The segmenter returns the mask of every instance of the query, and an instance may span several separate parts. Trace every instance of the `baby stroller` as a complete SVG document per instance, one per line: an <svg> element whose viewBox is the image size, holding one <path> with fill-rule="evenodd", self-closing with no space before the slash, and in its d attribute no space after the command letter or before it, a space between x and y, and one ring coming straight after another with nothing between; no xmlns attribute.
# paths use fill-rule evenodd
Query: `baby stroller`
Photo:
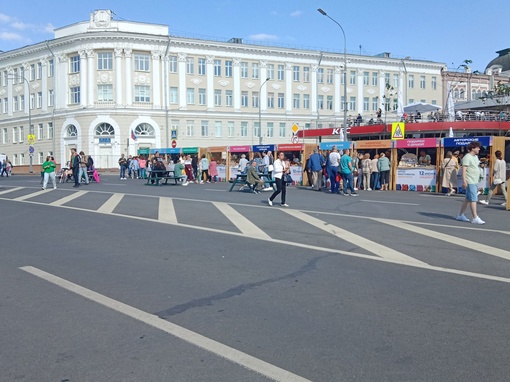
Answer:
<svg viewBox="0 0 510 382"><path fill-rule="evenodd" d="M65 183L70 181L74 181L73 178L72 170L69 168L63 167L57 174L57 176L59 183Z"/></svg>

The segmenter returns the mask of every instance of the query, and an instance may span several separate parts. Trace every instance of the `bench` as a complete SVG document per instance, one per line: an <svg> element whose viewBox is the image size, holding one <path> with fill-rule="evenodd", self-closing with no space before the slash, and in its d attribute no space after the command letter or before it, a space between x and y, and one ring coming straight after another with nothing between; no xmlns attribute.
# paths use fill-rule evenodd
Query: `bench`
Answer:
<svg viewBox="0 0 510 382"><path fill-rule="evenodd" d="M236 179L232 179L228 182L232 184L229 190L229 192L233 191L234 187L237 185L241 186L238 190L238 191L242 190L244 186L248 186L251 191L251 189L252 185L247 181L247 174L236 174ZM265 184L269 184L274 190L275 188L275 180L271 179L263 179ZM260 178L267 177L267 174L266 174L259 173Z"/></svg>
<svg viewBox="0 0 510 382"><path fill-rule="evenodd" d="M174 185L179 185L178 181L182 179L182 176L178 176L172 175L173 171L158 170L148 171L147 181L146 181L145 185L151 186ZM175 183L168 183L169 180L174 180Z"/></svg>

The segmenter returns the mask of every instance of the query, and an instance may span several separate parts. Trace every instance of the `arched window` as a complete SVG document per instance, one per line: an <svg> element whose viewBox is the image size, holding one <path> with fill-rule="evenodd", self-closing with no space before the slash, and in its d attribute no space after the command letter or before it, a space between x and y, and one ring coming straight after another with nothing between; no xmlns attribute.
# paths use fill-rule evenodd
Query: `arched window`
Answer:
<svg viewBox="0 0 510 382"><path fill-rule="evenodd" d="M149 137L153 137L155 136L155 132L153 127L150 124L146 123L140 123L135 129L135 135L140 136Z"/></svg>
<svg viewBox="0 0 510 382"><path fill-rule="evenodd" d="M78 136L78 132L76 126L72 125L68 125L66 129L65 138L75 138Z"/></svg>
<svg viewBox="0 0 510 382"><path fill-rule="evenodd" d="M107 123L102 123L98 125L95 130L95 135L98 136L113 136L115 135L115 131L113 127L109 124Z"/></svg>

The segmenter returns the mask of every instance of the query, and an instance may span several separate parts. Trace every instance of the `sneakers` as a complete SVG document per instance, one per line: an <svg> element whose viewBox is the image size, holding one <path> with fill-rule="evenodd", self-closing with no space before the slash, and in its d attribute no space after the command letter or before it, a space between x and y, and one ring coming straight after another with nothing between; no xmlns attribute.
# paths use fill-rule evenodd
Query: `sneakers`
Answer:
<svg viewBox="0 0 510 382"><path fill-rule="evenodd" d="M58 188L55 186L52 188L55 190Z"/></svg>
<svg viewBox="0 0 510 382"><path fill-rule="evenodd" d="M485 205L489 205L489 202L485 200L480 200L479 203Z"/></svg>
<svg viewBox="0 0 510 382"><path fill-rule="evenodd" d="M343 196L347 196L350 194L346 193L342 193Z"/></svg>
<svg viewBox="0 0 510 382"><path fill-rule="evenodd" d="M262 189L264 190L262 191L273 191L273 188L271 187L267 187Z"/></svg>
<svg viewBox="0 0 510 382"><path fill-rule="evenodd" d="M289 207L289 205L285 203L281 204L282 207Z"/></svg>
<svg viewBox="0 0 510 382"><path fill-rule="evenodd" d="M505 202L500 205L502 206L506 206L507 203Z"/></svg>
<svg viewBox="0 0 510 382"><path fill-rule="evenodd" d="M372 191L372 189L371 188L367 188L367 191Z"/></svg>
<svg viewBox="0 0 510 382"><path fill-rule="evenodd" d="M484 221L478 216L472 220L471 223L473 224L477 224L481 225L485 224L485 221Z"/></svg>
<svg viewBox="0 0 510 382"><path fill-rule="evenodd" d="M356 197L359 195L356 193L351 193L350 196L352 197Z"/></svg>
<svg viewBox="0 0 510 382"><path fill-rule="evenodd" d="M259 194L261 193L257 190L253 190L253 193L255 194Z"/></svg>
<svg viewBox="0 0 510 382"><path fill-rule="evenodd" d="M463 213L462 215L458 215L456 219L456 220L464 222L469 222L469 220Z"/></svg>
<svg viewBox="0 0 510 382"><path fill-rule="evenodd" d="M269 206L273 206L273 202L269 199L271 198L268 198L268 202Z"/></svg>
<svg viewBox="0 0 510 382"><path fill-rule="evenodd" d="M43 187L42 186L42 190L45 190L47 188Z"/></svg>
<svg viewBox="0 0 510 382"><path fill-rule="evenodd" d="M189 183L188 182L184 182L183 181L182 186L188 186Z"/></svg>

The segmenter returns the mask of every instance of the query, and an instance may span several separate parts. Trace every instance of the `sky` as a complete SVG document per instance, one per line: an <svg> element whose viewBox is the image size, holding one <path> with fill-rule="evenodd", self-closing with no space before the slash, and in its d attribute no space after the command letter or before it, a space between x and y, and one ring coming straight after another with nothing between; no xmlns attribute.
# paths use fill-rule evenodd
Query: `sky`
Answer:
<svg viewBox="0 0 510 382"><path fill-rule="evenodd" d="M0 50L7 51L53 38L53 29L88 20L91 12L97 9L113 10L115 19L169 25L170 35L202 38L225 41L233 37L243 38L244 42L342 53L344 48L342 29L329 18L320 14L316 9L321 8L332 18L341 25L345 33L348 53L370 55L389 52L391 57L427 60L443 63L454 70L469 59L471 69L483 72L487 64L497 56L496 51L510 48L508 25L510 21L510 3L506 0L477 1L471 0L430 0L426 2L414 0L259 0L148 0L144 2L129 0L78 1L54 0L50 2L30 0L16 2L0 0Z"/></svg>

